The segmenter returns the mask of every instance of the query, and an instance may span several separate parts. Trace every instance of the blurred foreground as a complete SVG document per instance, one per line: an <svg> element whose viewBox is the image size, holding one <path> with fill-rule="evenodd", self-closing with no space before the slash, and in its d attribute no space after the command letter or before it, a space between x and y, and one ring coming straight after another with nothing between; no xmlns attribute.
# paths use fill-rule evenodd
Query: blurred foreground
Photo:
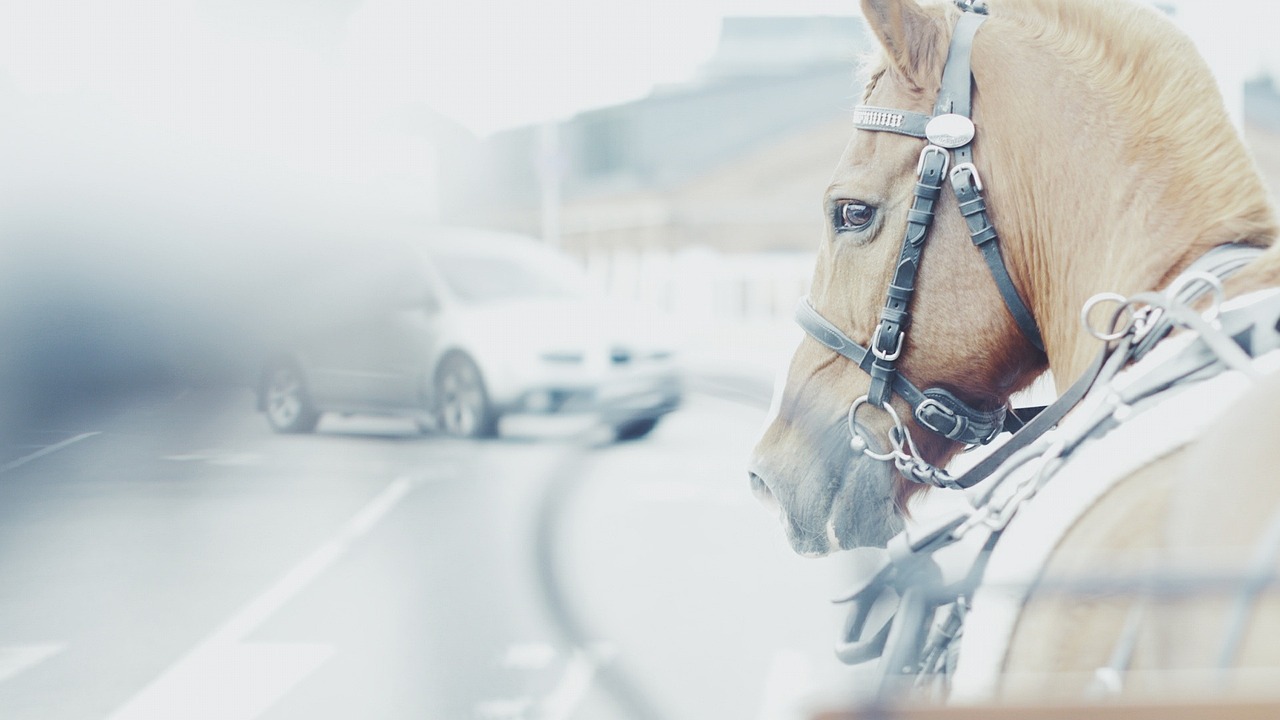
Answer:
<svg viewBox="0 0 1280 720"><path fill-rule="evenodd" d="M747 491L740 468L763 418L761 408L699 393L644 442L615 445L575 445L581 427L511 423L498 441L472 442L420 435L410 420L328 418L313 436L275 436L253 412L249 392L155 392L82 407L7 437L0 458L0 561L7 579L0 591L0 718L631 718L797 718L814 695L848 683L848 671L831 658L830 639L842 611L825 601L843 585L839 563L796 558Z"/></svg>

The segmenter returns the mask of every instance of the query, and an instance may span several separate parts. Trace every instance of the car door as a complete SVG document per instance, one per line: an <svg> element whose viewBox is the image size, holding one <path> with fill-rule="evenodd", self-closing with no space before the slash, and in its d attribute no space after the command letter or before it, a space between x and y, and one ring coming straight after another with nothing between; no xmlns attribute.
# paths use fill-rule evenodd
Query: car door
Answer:
<svg viewBox="0 0 1280 720"><path fill-rule="evenodd" d="M322 406L330 409L355 411L396 409L414 405L417 391L415 377L426 334L426 290L420 270L402 248L374 245L357 255L344 257L325 285L325 298L317 308L319 332L313 332L304 349L313 395Z"/></svg>
<svg viewBox="0 0 1280 720"><path fill-rule="evenodd" d="M423 407L423 384L438 337L439 307L438 296L421 275L400 278L395 294L395 306L382 317L382 323L369 334L369 342L376 350L377 366L369 375L375 402L389 407L414 409Z"/></svg>
<svg viewBox="0 0 1280 720"><path fill-rule="evenodd" d="M436 340L440 305L438 295L423 271L421 258L408 247L402 247L392 255L390 264L382 270L377 311L371 314L358 333L360 348L355 354L361 361L361 379L367 402L378 407L398 409L414 409L422 407L422 383Z"/></svg>

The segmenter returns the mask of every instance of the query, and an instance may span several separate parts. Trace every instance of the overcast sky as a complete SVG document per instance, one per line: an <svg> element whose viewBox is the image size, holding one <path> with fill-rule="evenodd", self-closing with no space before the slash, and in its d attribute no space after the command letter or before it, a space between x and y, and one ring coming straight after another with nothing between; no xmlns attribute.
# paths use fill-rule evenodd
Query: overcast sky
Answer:
<svg viewBox="0 0 1280 720"><path fill-rule="evenodd" d="M428 105L479 135L641 97L657 84L687 79L712 52L723 15L852 14L856 0L245 0L0 0L0 196L21 199L23 190L42 184L61 194L78 182L98 193L114 190L133 195L166 172L215 184L224 195L233 184L248 198L306 179L350 205L361 191L377 202L413 202L429 194L433 150L409 117ZM1243 77L1265 66L1279 67L1280 45L1271 36L1280 22L1280 4L1255 0L1182 0L1181 20L1199 36L1220 70ZM165 180L153 192L169 192L181 182ZM184 195L197 199L204 190L192 185Z"/></svg>
<svg viewBox="0 0 1280 720"><path fill-rule="evenodd" d="M21 93L90 95L159 121L190 122L195 116L222 121L228 133L243 130L246 108L301 126L363 121L408 103L427 102L479 134L641 96L655 84L687 78L712 50L723 14L852 14L856 0L363 0L43 0L36 2L5 2L0 11L0 69ZM1280 57L1271 33L1280 23L1280 6L1261 0L1181 0L1188 27L1206 40L1206 48L1253 72Z"/></svg>

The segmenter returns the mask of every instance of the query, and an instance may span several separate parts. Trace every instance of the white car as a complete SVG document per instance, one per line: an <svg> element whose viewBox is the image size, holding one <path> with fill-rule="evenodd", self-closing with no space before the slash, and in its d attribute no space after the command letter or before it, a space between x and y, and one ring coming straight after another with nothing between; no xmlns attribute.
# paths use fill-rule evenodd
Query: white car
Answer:
<svg viewBox="0 0 1280 720"><path fill-rule="evenodd" d="M646 436L664 415L679 407L683 390L671 346L661 340L660 322L650 316L613 307L590 289L580 265L537 240L478 230L440 230L423 242L383 245L369 257L343 267L337 284L347 286L330 292L295 340L274 353L263 369L257 402L273 429L288 433L311 432L324 412L413 416L422 428L470 438L496 435L500 417L509 413L534 414L591 413L612 427L618 439L627 440Z"/></svg>

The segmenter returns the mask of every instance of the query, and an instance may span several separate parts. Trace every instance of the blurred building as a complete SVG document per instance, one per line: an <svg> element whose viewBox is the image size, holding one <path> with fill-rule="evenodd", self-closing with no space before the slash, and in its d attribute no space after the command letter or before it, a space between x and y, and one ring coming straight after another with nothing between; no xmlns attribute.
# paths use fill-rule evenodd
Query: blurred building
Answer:
<svg viewBox="0 0 1280 720"><path fill-rule="evenodd" d="M438 143L441 156L441 215L446 222L504 228L550 238L580 257L608 292L685 313L703 313L705 320L789 318L796 297L805 293L822 227L820 201L831 172L851 134L850 115L862 92L861 59L877 49L860 17L738 17L725 19L717 51L691 82L659 88L648 97L626 104L585 112L552 127L525 127L479 141L456 133ZM1244 90L1244 133L1270 186L1280 189L1280 95L1267 79L1250 82Z"/></svg>
<svg viewBox="0 0 1280 720"><path fill-rule="evenodd" d="M860 97L862 82L857 76L858 58L871 47L862 19L852 17L726 18L717 52L690 83L660 88L646 99L581 114L556 126L554 147L548 148L546 128L528 127L498 135L477 146L481 171L462 169L465 191L446 199L445 218L469 224L499 225L541 234L543 197L548 179L558 180L560 242L581 253L610 247L670 249L698 245L734 252L810 249L816 245L819 197L849 133L849 113ZM457 176L447 166L442 170L452 179Z"/></svg>
<svg viewBox="0 0 1280 720"><path fill-rule="evenodd" d="M821 231L820 198L851 131L849 116L861 96L860 59L874 47L861 17L737 17L724 20L717 50L689 82L657 88L650 96L630 103L586 112L555 125L520 128L482 140L440 142L441 216L447 222L514 230L549 238L582 259L599 286L617 299L638 301L674 312L702 333L744 321L787 322L796 298L806 292Z"/></svg>

